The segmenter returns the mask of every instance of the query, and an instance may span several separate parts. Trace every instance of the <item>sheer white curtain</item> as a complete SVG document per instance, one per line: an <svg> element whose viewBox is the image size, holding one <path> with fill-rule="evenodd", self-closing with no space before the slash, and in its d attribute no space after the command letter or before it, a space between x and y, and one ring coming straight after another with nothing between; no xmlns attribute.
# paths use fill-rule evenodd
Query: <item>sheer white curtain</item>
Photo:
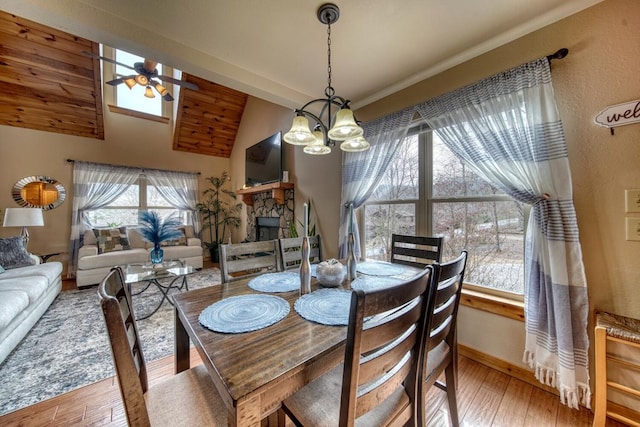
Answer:
<svg viewBox="0 0 640 427"><path fill-rule="evenodd" d="M145 170L149 183L154 186L161 195L173 206L181 210L189 211L189 223L193 224L196 235L200 230L200 222L196 207L197 202L198 180L198 175L195 173L155 170Z"/></svg>
<svg viewBox="0 0 640 427"><path fill-rule="evenodd" d="M98 209L111 203L119 197L128 187L136 182L142 170L137 168L116 166L75 161L73 172L73 202L71 222L71 230L69 247L68 278L74 278L77 269L78 251L80 244L80 239L85 230L91 227L85 213L90 210Z"/></svg>
<svg viewBox="0 0 640 427"><path fill-rule="evenodd" d="M349 208L352 204L354 210L363 205L374 191L382 176L393 159L401 141L406 135L414 113L414 109L398 112L368 123L362 124L365 131L365 137L371 145L370 149L364 152L344 153L342 163L342 187L339 238L339 254L340 258L346 258L346 244L349 231L349 222L353 220L353 229L355 240L355 246L354 251L357 258L361 257L360 241L355 214L349 219Z"/></svg>
<svg viewBox="0 0 640 427"><path fill-rule="evenodd" d="M525 323L526 332L525 360L534 370L538 380L559 390L562 403L574 408L580 404L590 407L587 322L588 297L575 211L572 199L572 183L563 128L555 102L548 59L541 58L419 105L417 109L450 149L481 176L517 200L532 205L532 214L528 223L525 253Z"/></svg>

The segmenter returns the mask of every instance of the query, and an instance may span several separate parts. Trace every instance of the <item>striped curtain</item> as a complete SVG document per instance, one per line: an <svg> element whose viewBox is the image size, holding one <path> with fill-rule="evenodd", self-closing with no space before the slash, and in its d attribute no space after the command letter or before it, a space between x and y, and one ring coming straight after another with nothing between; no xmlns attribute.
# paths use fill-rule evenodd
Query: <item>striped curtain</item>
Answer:
<svg viewBox="0 0 640 427"><path fill-rule="evenodd" d="M77 270L78 256L78 251L81 245L81 237L85 230L90 229L91 225L86 216L88 211L98 209L113 202L133 184L137 181L142 169L76 161L73 170L73 201L69 249L68 278L74 278Z"/></svg>
<svg viewBox="0 0 640 427"><path fill-rule="evenodd" d="M538 380L559 390L561 402L569 407L590 406L587 321L588 311L588 297L575 211L572 199L571 176L563 128L555 102L548 59L541 58L418 105L416 109L450 149L478 174L516 200L532 205L532 214L528 224L525 251L525 320L526 336L524 360L532 367Z"/></svg>
<svg viewBox="0 0 640 427"><path fill-rule="evenodd" d="M361 152L347 152L343 154L342 163L342 182L341 207L339 237L339 258L347 258L347 240L350 229L354 232L355 243L354 252L357 259L361 257L360 241L356 217L353 211L363 205L375 190L383 175L392 161L401 141L405 138L415 110L411 109L394 113L380 119L363 124L365 137L372 147L368 150Z"/></svg>

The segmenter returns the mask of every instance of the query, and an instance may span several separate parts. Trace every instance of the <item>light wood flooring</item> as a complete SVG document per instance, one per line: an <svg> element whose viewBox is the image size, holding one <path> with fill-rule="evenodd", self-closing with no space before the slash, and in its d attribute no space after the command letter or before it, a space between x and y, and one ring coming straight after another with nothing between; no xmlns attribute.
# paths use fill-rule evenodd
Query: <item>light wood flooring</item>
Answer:
<svg viewBox="0 0 640 427"><path fill-rule="evenodd" d="M592 412L586 409L572 410L560 404L556 396L461 355L459 362L458 402L461 425L478 427L491 426L515 427L520 426L542 427L547 426L592 426ZM47 426L70 425L97 426L127 426L116 379L113 377L0 417L0 426ZM434 387L427 396L427 426L450 426L448 407L445 393ZM149 380L151 385L174 373L173 355L148 364ZM192 348L191 361L192 366L202 363L196 351ZM616 427L624 425L608 419L607 426Z"/></svg>

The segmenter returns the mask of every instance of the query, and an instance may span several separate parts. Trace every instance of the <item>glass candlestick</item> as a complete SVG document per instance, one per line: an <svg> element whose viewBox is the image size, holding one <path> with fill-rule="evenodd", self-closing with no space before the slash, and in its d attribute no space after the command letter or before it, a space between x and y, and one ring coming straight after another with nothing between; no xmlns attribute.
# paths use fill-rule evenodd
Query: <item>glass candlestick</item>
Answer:
<svg viewBox="0 0 640 427"><path fill-rule="evenodd" d="M300 296L307 294L311 292L311 269L309 257L310 255L310 250L309 241L307 236L303 236L301 249L302 259L300 267Z"/></svg>

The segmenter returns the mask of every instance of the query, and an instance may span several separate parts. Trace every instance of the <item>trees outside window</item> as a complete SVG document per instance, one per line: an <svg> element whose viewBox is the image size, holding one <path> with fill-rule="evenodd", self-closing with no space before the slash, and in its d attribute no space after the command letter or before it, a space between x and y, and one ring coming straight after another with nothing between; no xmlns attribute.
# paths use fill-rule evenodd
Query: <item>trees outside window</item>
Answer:
<svg viewBox="0 0 640 427"><path fill-rule="evenodd" d="M92 226L97 227L106 227L137 226L138 222L138 215L139 211L147 210L156 211L164 218L173 215L180 215L182 222L186 224L185 214L169 204L153 185L149 184L144 174L140 174L137 184L129 186L125 192L109 205L96 210L88 211L87 215Z"/></svg>
<svg viewBox="0 0 640 427"><path fill-rule="evenodd" d="M364 208L364 237L367 258L388 260L390 255L391 233L444 236L443 260L453 259L464 249L470 251L465 278L467 282L484 287L517 294L523 294L524 280L523 262L524 242L525 206L515 201L488 184L459 161L432 131L411 132L403 142L398 155Z"/></svg>

